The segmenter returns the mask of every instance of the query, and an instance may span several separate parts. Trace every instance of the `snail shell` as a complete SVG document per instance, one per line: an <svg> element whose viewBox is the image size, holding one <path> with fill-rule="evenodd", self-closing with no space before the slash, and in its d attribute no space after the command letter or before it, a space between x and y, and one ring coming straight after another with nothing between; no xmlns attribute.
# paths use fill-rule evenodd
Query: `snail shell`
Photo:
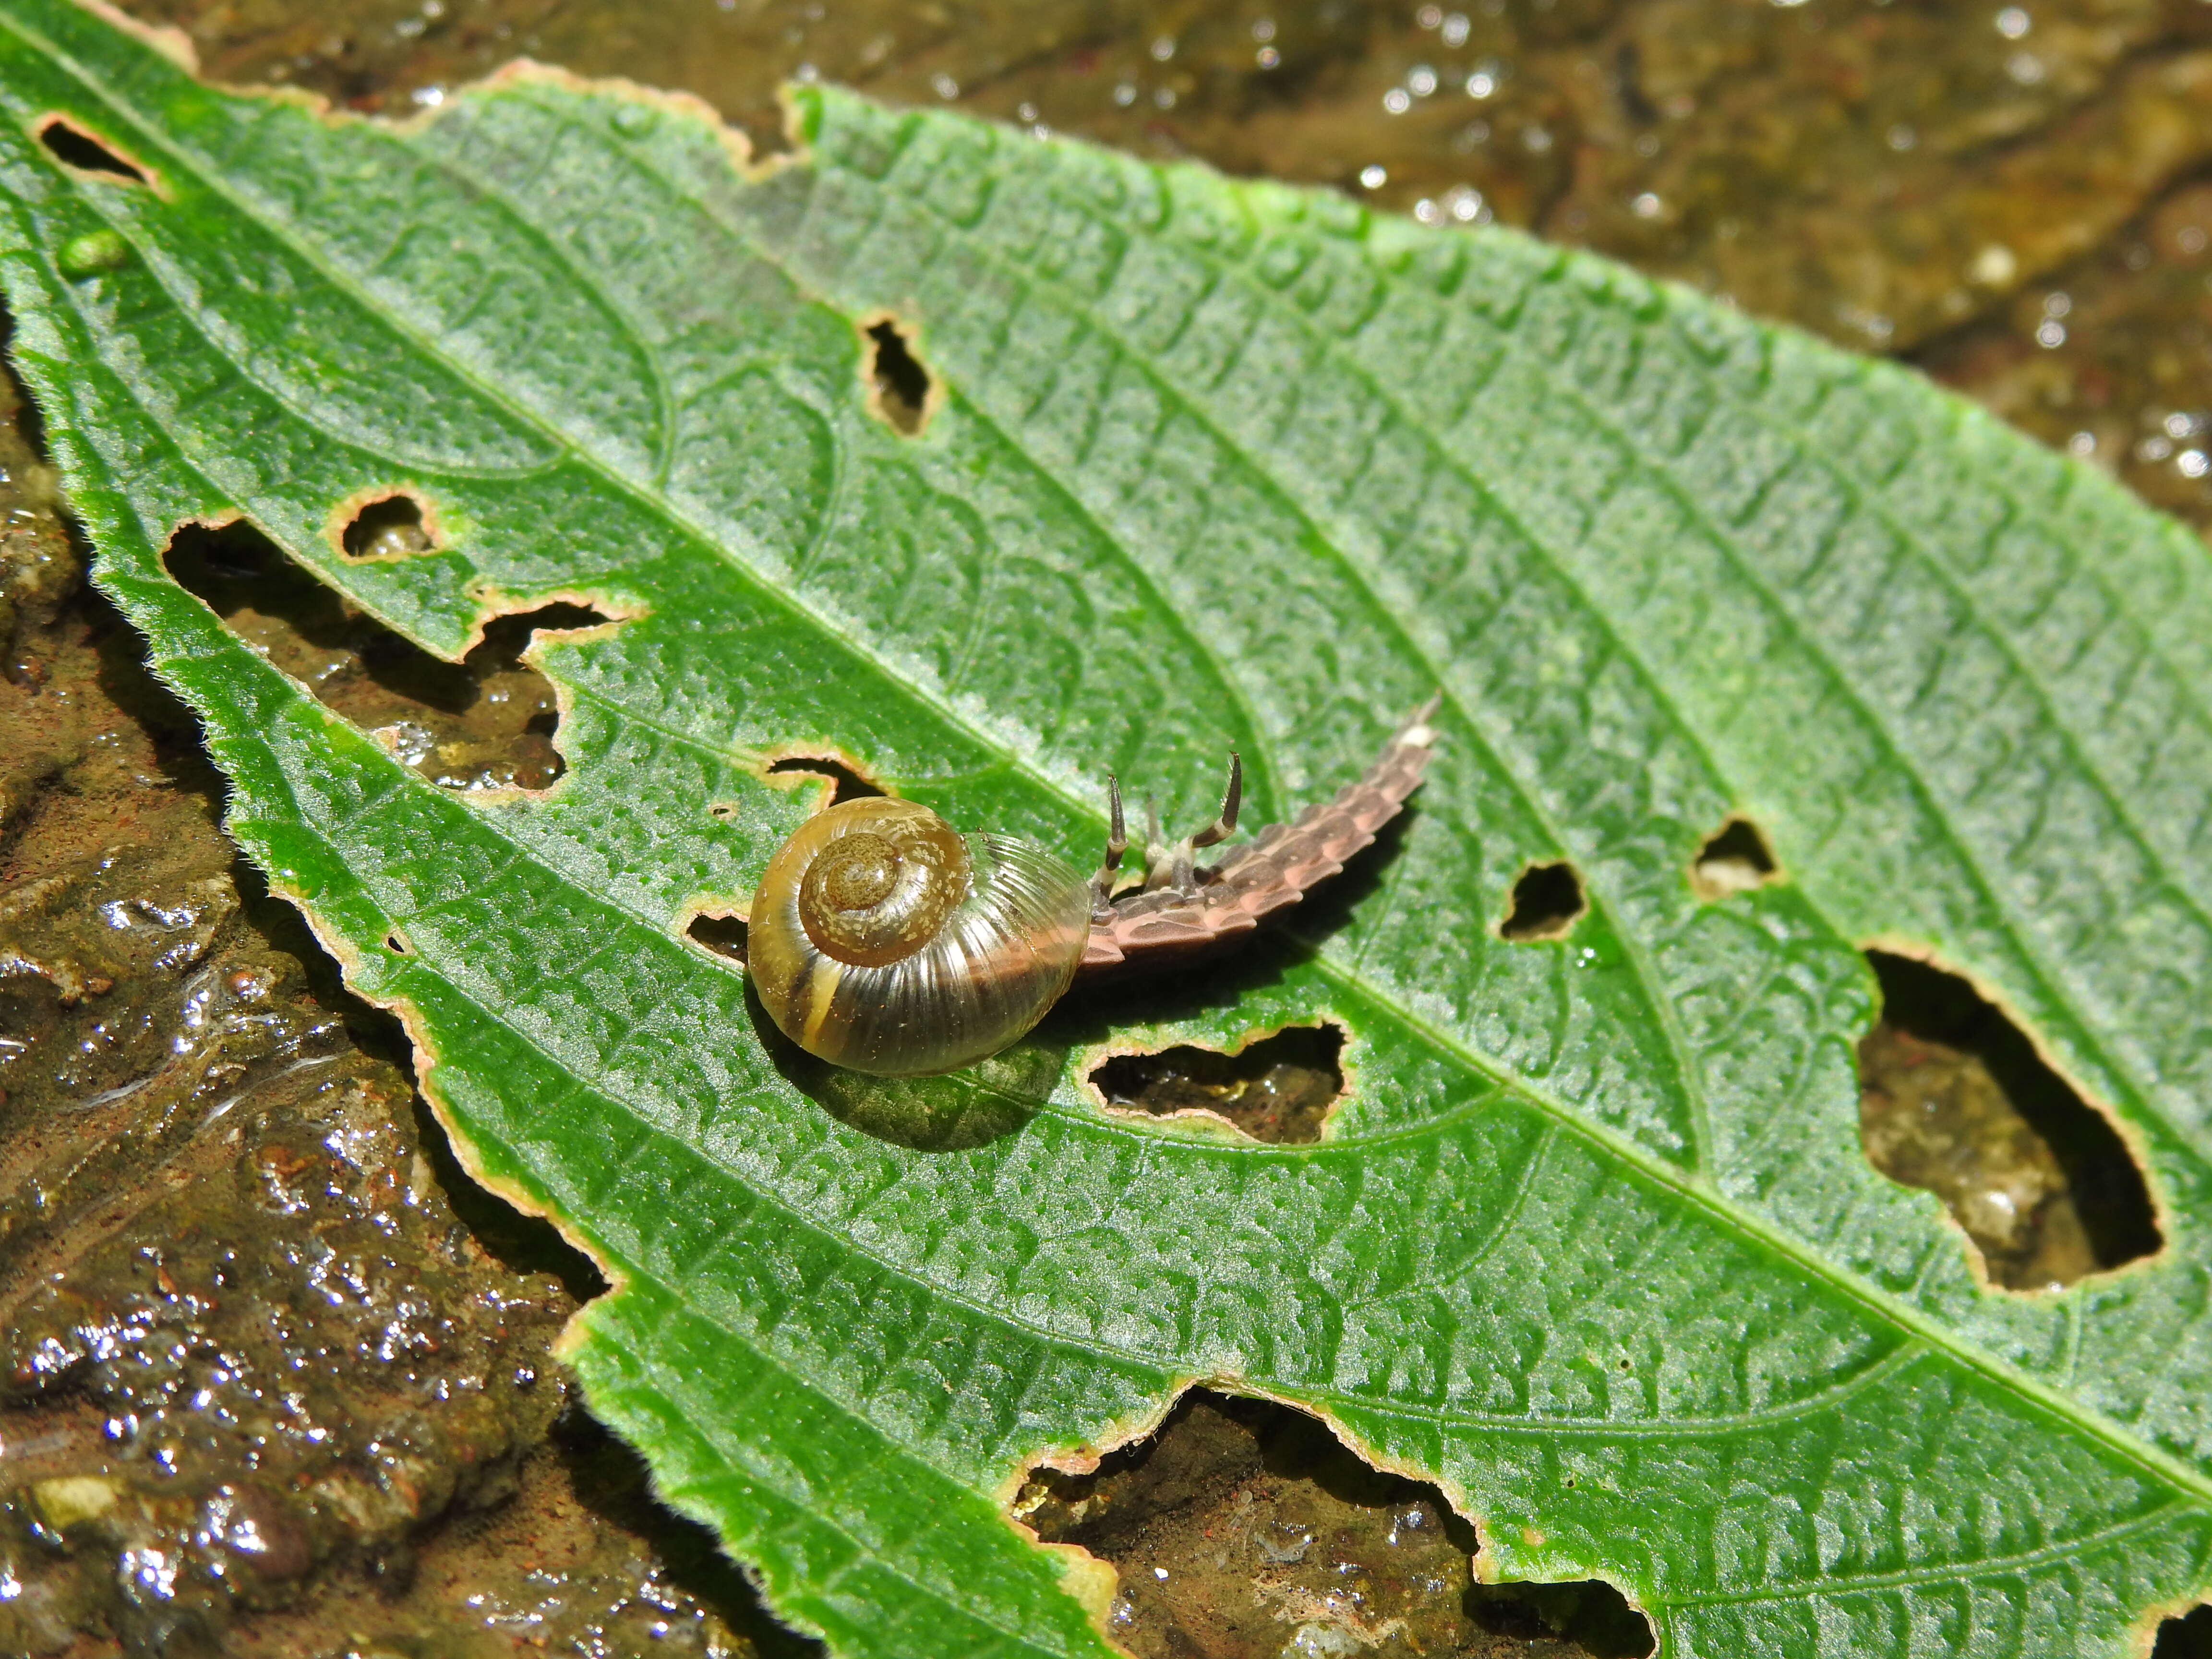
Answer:
<svg viewBox="0 0 2212 1659"><path fill-rule="evenodd" d="M772 859L757 890L748 929L748 966L762 1004L784 1034L808 1052L842 1067L884 1076L950 1072L997 1052L1026 1033L1068 988L1085 950L1093 907L1090 880L1050 852L1012 836L959 834L929 809L908 801L872 798L837 804L810 817Z"/></svg>

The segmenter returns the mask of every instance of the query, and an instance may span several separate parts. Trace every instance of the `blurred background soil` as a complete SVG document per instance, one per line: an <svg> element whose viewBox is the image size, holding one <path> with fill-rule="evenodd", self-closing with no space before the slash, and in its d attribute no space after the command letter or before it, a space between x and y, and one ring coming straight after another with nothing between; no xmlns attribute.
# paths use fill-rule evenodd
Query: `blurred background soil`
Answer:
<svg viewBox="0 0 2212 1659"><path fill-rule="evenodd" d="M94 593L16 393L0 387L0 1654L388 1656L795 1653L708 1538L654 1505L636 1461L584 1416L548 1345L597 1279L586 1262L469 1184L416 1100L397 1032L354 1001L287 907L270 902L216 829L221 793L187 715L143 671L137 641ZM878 94L1332 188L1438 225L1512 224L1591 247L1865 350L1899 356L2201 528L2212 518L2212 1L1455 0L1450 4L1196 0L131 0L138 16L183 29L214 79L301 86L360 112L411 114L516 55L697 93L774 149L777 84L818 76ZM1208 1396L1084 1481L1040 1474L1020 1500L1040 1532L1090 1546L1123 1571L1122 1638L1143 1653L1626 1653L1641 1621L1589 1586L1519 1599L1465 1589L1472 1539L1431 1490L1362 1472L1310 1419ZM1863 1046L1868 1148L1893 1175L1940 1192L1996 1280L2033 1291L2150 1249L2096 1206L2116 1183L2057 1107L2008 1103L2004 1034L1890 1019ZM422 659L237 534L182 549L179 574L290 672L450 788L501 787L557 772L548 689L520 661L520 633L453 665ZM1267 1139L1310 1139L1339 1083L1330 1055L1291 1056L1247 1079L1194 1060L1129 1083L1133 1108L1215 1110ZM2160 1659L2212 1648L2203 1614L2166 1627Z"/></svg>

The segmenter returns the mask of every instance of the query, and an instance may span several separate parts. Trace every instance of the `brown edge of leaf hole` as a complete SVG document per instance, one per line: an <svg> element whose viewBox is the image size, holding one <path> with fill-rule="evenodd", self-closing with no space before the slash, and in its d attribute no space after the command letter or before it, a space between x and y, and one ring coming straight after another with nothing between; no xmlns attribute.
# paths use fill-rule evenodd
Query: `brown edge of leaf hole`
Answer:
<svg viewBox="0 0 2212 1659"><path fill-rule="evenodd" d="M2131 1626L2135 1638L2128 1650L2134 1659L2199 1659L2212 1645L2212 1588L2196 1595L2183 1595L2154 1605Z"/></svg>
<svg viewBox="0 0 2212 1659"><path fill-rule="evenodd" d="M649 615L649 607L604 592L583 588L561 588L514 597L485 585L471 589L479 608L459 656L448 659L458 662L484 644L489 629L501 621L563 606L593 614L598 619L564 626L541 626L532 629L530 641L519 654L519 659L543 672L542 665L532 659L544 639L556 638L566 644L588 643L610 638L623 626ZM569 704L563 694L559 710L565 718ZM556 694L564 690L554 681Z"/></svg>
<svg viewBox="0 0 2212 1659"><path fill-rule="evenodd" d="M1523 865L1510 891L1507 915L1495 925L1496 936L1511 944L1550 943L1565 939L1589 908L1587 888L1573 862L1565 859L1529 860ZM1543 898L1545 885L1555 885L1562 875L1572 895L1571 908L1547 909L1528 920L1522 919L1528 903Z"/></svg>
<svg viewBox="0 0 2212 1659"><path fill-rule="evenodd" d="M501 620L565 605L589 612L600 620L575 626L532 629L516 660L538 674L553 693L555 720L550 738L563 769L544 789L507 789L479 792L475 798L480 804L545 800L559 793L576 770L559 738L564 729L571 730L575 694L565 680L547 672L541 652L549 639L556 638L565 644L579 646L611 638L623 626L647 614L647 607L585 589L562 589L514 599L487 587L479 591L480 607L458 661L463 660L484 643L490 628Z"/></svg>
<svg viewBox="0 0 2212 1659"><path fill-rule="evenodd" d="M865 313L854 324L861 347L859 373L864 389L864 404L868 412L902 437L920 437L945 399L942 379L931 370L920 351L921 325L887 309ZM917 398L913 382L917 377L921 382Z"/></svg>
<svg viewBox="0 0 2212 1659"><path fill-rule="evenodd" d="M787 790L816 786L822 791L809 809L810 815L848 800L890 797L895 793L881 783L859 758L834 745L791 745L757 753L751 768L769 787Z"/></svg>
<svg viewBox="0 0 2212 1659"><path fill-rule="evenodd" d="M171 194L158 172L139 160L125 147L94 133L83 122L63 112L49 110L34 117L27 125L31 134L46 153L74 176L120 186L143 186L166 202Z"/></svg>
<svg viewBox="0 0 2212 1659"><path fill-rule="evenodd" d="M1243 1146L1310 1146L1325 1143L1341 1109L1355 1092L1358 1069L1352 1059L1354 1036L1341 1021L1323 1017L1249 1028L1225 1048L1186 1040L1162 1042L1150 1046L1109 1042L1085 1053L1077 1068L1082 1090L1095 1106L1115 1121L1152 1123L1179 1123ZM1223 1112L1203 1107L1187 1107L1167 1112L1158 1112L1109 1101L1097 1078L1115 1060L1152 1059L1180 1048L1194 1048L1235 1061L1256 1047L1292 1030L1335 1033L1338 1039L1334 1058L1339 1088L1322 1112L1312 1139L1270 1141L1254 1135Z"/></svg>
<svg viewBox="0 0 2212 1659"><path fill-rule="evenodd" d="M412 484L368 485L350 493L334 506L323 530L325 542L335 556L349 565L399 562L446 550L451 544L434 499ZM365 516L386 505L404 501L414 508L414 520L428 541L428 547L407 552L362 552L348 546Z"/></svg>
<svg viewBox="0 0 2212 1659"><path fill-rule="evenodd" d="M702 898L692 901L678 912L676 932L678 937L719 959L739 969L746 967L749 925L749 907L738 905L720 897Z"/></svg>
<svg viewBox="0 0 2212 1659"><path fill-rule="evenodd" d="M1012 1512L1024 1486L1040 1469L1080 1477L1096 1474L1108 1456L1158 1435L1178 1407L1194 1389L1263 1401L1308 1416L1319 1423L1348 1453L1378 1472L1433 1487L1477 1538L1478 1550L1473 1559L1472 1582L1486 1584L1518 1582L1497 1577L1497 1533L1488 1519L1475 1511L1468 1491L1436 1471L1382 1455L1322 1403L1274 1392L1233 1374L1217 1372L1177 1377L1148 1410L1109 1422L1097 1438L1078 1446L1047 1446L1016 1462L991 1493L994 1510L1026 1543L1059 1558L1065 1588L1118 1652L1121 1649L1110 1628L1113 1605L1120 1589L1120 1576L1110 1563L1073 1543L1047 1542ZM1657 1625L1626 1585L1594 1572L1589 1577L1613 1589L1652 1635L1647 1656L1657 1653ZM1542 1547L1543 1535L1523 1528L1523 1542L1532 1550Z"/></svg>
<svg viewBox="0 0 2212 1659"><path fill-rule="evenodd" d="M1687 878L1694 896L1705 903L1717 902L1738 893L1784 882L1789 879L1773 851L1771 840L1757 820L1745 812L1731 811L1717 829L1701 842L1687 866Z"/></svg>
<svg viewBox="0 0 2212 1659"><path fill-rule="evenodd" d="M1905 959L1960 981L1992 1009L2027 1044L2037 1060L2075 1097L2082 1108L2101 1120L2120 1145L2141 1182L2157 1240L2156 1248L2093 1273L2080 1283L2101 1285L2165 1261L2171 1250L2171 1215L2154 1176L2139 1132L2098 1094L2085 1086L2045 1042L2035 1024L2021 1018L2012 1001L1987 980L1964 969L1925 943L1900 935L1881 934L1858 942L1863 957L1879 952ZM1989 1274L1980 1248L1945 1205L1940 1206L1943 1224L1959 1235L1978 1288L1990 1295L2033 1302L2048 1300L2049 1291L2017 1290L1997 1283ZM1878 1005L1876 1021L1883 1017Z"/></svg>

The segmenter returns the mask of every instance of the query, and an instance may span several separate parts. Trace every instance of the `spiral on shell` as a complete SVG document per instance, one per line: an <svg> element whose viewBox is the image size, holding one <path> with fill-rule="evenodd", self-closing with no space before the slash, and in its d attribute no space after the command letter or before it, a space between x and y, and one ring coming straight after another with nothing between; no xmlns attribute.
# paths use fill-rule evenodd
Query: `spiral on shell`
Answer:
<svg viewBox="0 0 2212 1659"><path fill-rule="evenodd" d="M1052 853L1012 836L959 834L927 807L893 799L842 802L810 817L772 859L757 890L748 929L749 969L763 1006L782 1032L805 1050L842 1067L883 1075L916 1075L954 1070L999 1051L1028 1031L1068 988L1084 953L1093 908L1090 880Z"/></svg>

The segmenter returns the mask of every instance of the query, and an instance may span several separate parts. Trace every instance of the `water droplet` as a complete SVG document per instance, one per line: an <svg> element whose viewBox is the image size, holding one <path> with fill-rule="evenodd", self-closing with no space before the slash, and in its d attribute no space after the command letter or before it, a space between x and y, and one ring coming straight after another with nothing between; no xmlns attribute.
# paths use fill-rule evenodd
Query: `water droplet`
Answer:
<svg viewBox="0 0 2212 1659"><path fill-rule="evenodd" d="M1970 281L1989 287L2001 287L2009 284L2017 274L2017 259L2012 250L2002 244L1992 243L1985 246L1977 254L1969 266L1966 274Z"/></svg>

